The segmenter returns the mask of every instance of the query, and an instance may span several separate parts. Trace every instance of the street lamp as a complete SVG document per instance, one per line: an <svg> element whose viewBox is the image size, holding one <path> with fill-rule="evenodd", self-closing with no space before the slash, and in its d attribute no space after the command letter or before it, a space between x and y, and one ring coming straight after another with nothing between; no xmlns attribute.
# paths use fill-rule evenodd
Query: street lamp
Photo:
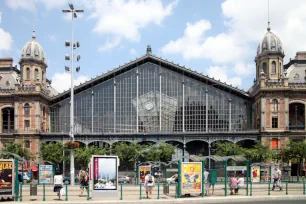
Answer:
<svg viewBox="0 0 306 204"><path fill-rule="evenodd" d="M81 45L78 41L75 46L74 41L74 18L77 18L77 13L80 13L85 11L81 9L74 9L74 8L73 4L69 4L69 9L62 10L63 13L71 13L72 15L72 37L71 44L69 41L65 41L65 45L66 47L70 47L71 45L71 58L69 55L65 55L65 60L70 61L71 63L71 67L65 66L65 71L70 71L71 75L71 93L70 112L70 132L69 132L71 141L74 141L74 79L73 75L74 73L74 49L75 49ZM75 179L74 158L74 151L72 148L70 151L70 170L71 184L73 187L75 183ZM77 71L81 70L79 66ZM81 57L78 57L78 62L80 58Z"/></svg>

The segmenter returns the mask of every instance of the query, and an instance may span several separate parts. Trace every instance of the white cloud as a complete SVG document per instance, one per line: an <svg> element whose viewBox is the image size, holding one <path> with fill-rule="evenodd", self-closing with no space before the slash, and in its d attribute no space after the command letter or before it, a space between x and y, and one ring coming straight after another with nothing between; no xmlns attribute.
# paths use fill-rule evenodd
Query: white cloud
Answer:
<svg viewBox="0 0 306 204"><path fill-rule="evenodd" d="M8 51L12 50L12 47L13 41L11 36L10 33L9 33L5 31L1 28L0 29L0 51Z"/></svg>
<svg viewBox="0 0 306 204"><path fill-rule="evenodd" d="M48 37L50 41L55 42L56 42L57 39L55 35L53 34L48 34Z"/></svg>
<svg viewBox="0 0 306 204"><path fill-rule="evenodd" d="M33 1L23 0L6 0L6 5L10 8L14 10L20 9L24 9L32 12L36 12L35 11L36 4L43 4L47 10L50 10L56 8L62 7L68 4L68 0L35 0L35 3L34 5Z"/></svg>
<svg viewBox="0 0 306 204"><path fill-rule="evenodd" d="M60 93L66 90L70 89L71 85L71 77L69 73L63 72L65 73L55 73L52 77L52 87ZM74 84L75 86L79 85L79 84L89 80L89 77L88 77L84 75L79 75L81 76L76 76L78 77L74 80Z"/></svg>
<svg viewBox="0 0 306 204"><path fill-rule="evenodd" d="M135 49L133 47L130 51L131 56L132 55L136 55L137 53Z"/></svg>
<svg viewBox="0 0 306 204"><path fill-rule="evenodd" d="M119 37L115 37L111 38L108 38L105 43L105 44L102 45L98 47L98 51L101 52L105 52L110 50L114 48L115 47L116 47L120 44L121 40Z"/></svg>
<svg viewBox="0 0 306 204"><path fill-rule="evenodd" d="M233 86L237 86L241 87L242 83L242 81L240 77L235 77L229 78L227 72L228 68L224 66L223 67L217 66L212 66L208 69L208 73L209 77L213 78L222 82L226 82L227 84L231 84Z"/></svg>
<svg viewBox="0 0 306 204"><path fill-rule="evenodd" d="M106 35L125 40L138 42L141 37L140 30L152 24L156 25L160 25L166 17L171 15L174 8L179 0L174 0L165 6L161 0L145 0L139 1L131 0L127 1L123 0L110 1L106 0L95 0L91 2L84 5L92 12L89 18L97 19L97 22L93 30L93 31L97 33ZM114 48L114 46L110 46L110 48Z"/></svg>

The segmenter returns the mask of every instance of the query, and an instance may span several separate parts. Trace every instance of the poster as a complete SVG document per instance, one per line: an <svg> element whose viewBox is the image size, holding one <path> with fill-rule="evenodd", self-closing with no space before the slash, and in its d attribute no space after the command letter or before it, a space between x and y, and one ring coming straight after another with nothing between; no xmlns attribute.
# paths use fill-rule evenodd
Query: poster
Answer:
<svg viewBox="0 0 306 204"><path fill-rule="evenodd" d="M0 162L0 196L13 196L14 182L14 160L7 159L1 159Z"/></svg>
<svg viewBox="0 0 306 204"><path fill-rule="evenodd" d="M147 174L151 174L151 166L139 166L139 180L140 182L144 182L145 178L145 177Z"/></svg>
<svg viewBox="0 0 306 204"><path fill-rule="evenodd" d="M251 177L252 183L259 183L260 181L260 166L251 166Z"/></svg>
<svg viewBox="0 0 306 204"><path fill-rule="evenodd" d="M198 162L183 162L181 166L181 194L186 194L201 193L202 189L202 163Z"/></svg>
<svg viewBox="0 0 306 204"><path fill-rule="evenodd" d="M39 183L44 184L42 183L47 184L53 183L53 166L51 165L39 165Z"/></svg>
<svg viewBox="0 0 306 204"><path fill-rule="evenodd" d="M96 190L117 190L117 157L93 157L93 189Z"/></svg>

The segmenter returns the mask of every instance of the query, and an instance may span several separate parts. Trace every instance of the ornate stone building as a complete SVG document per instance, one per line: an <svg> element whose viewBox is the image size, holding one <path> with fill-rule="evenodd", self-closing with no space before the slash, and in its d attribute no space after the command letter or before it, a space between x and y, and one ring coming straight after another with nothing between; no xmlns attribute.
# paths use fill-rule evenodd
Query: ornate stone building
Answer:
<svg viewBox="0 0 306 204"><path fill-rule="evenodd" d="M269 29L259 44L255 59L256 65L256 78L253 85L247 92L231 86L180 65L161 58L154 55L149 45L145 55L75 87L75 127L69 127L70 113L70 90L59 94L51 87L51 81L46 78L47 66L44 51L36 40L34 32L32 39L23 47L19 68L13 66L13 60L9 58L0 59L0 107L2 115L0 119L0 145L4 145L8 142L23 140L26 148L30 148L33 153L38 154L40 142L69 140L69 132L73 128L75 132L75 139L85 145L96 145L109 147L118 141L135 142L150 142L154 143L167 142L176 145L178 154L200 154L209 155L216 141L229 141L248 147L258 140L274 149L279 149L284 147L288 138L299 140L305 140L306 68L306 52L297 52L296 57L287 64L283 65L284 52L281 40Z"/></svg>

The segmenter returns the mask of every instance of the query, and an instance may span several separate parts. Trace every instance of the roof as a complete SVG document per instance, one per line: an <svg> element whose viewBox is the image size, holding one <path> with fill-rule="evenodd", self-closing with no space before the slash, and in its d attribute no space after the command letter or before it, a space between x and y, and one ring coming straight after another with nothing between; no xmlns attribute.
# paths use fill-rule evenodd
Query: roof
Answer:
<svg viewBox="0 0 306 204"><path fill-rule="evenodd" d="M247 159L245 157L241 156L234 155L232 156L225 156L213 155L209 156L199 157L195 155L190 155L190 159L193 161L201 161L211 158L209 159L213 160L217 162L228 161L229 159L233 160L237 162L247 161Z"/></svg>
<svg viewBox="0 0 306 204"><path fill-rule="evenodd" d="M75 87L74 93L76 94L81 92L85 90L110 79L125 72L149 62L162 66L162 67L184 75L197 80L205 83L209 85L213 85L218 88L231 93L242 98L249 99L249 94L245 91L233 86L220 81L213 78L208 77L208 76L186 67L169 61L160 57L156 56L147 51L147 54L140 57L136 59L118 67L106 73L101 75ZM70 90L67 90L51 98L51 102L54 103L64 100L70 96Z"/></svg>

